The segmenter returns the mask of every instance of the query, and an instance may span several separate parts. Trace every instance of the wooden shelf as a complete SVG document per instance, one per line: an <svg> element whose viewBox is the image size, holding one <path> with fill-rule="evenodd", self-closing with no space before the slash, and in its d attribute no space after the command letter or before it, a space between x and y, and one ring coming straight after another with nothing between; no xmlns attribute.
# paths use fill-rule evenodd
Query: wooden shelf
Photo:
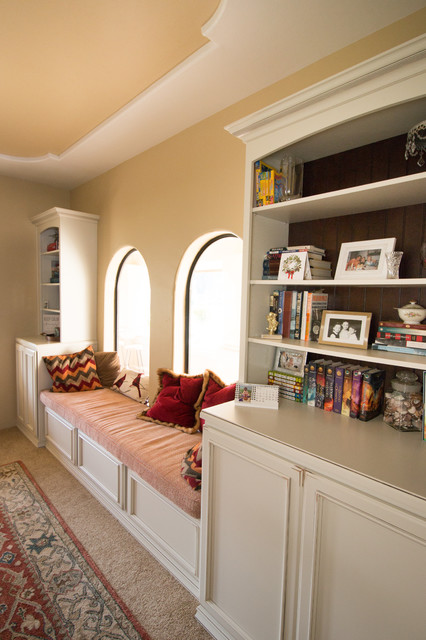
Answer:
<svg viewBox="0 0 426 640"><path fill-rule="evenodd" d="M251 337L247 340L251 343L275 347L288 347L296 351L304 351L322 356L327 356L352 360L370 362L374 363L402 367L411 367L417 369L426 370L426 356L394 352L374 350L370 348L363 349L333 346L310 341L303 341L283 338L282 340L256 337Z"/></svg>
<svg viewBox="0 0 426 640"><path fill-rule="evenodd" d="M415 174L326 193L260 207L256 207L252 209L255 214L288 223L300 222L386 209L419 204L426 201L426 172Z"/></svg>
<svg viewBox="0 0 426 640"><path fill-rule="evenodd" d="M361 279L335 280L336 279L319 280L280 281L276 279L272 280L257 280L255 279L250 281L250 285L288 286L325 287L323 286L334 287L339 287L343 286L348 287L354 286L355 287L416 287L425 286L426 282L426 278L379 279L375 280L359 278Z"/></svg>

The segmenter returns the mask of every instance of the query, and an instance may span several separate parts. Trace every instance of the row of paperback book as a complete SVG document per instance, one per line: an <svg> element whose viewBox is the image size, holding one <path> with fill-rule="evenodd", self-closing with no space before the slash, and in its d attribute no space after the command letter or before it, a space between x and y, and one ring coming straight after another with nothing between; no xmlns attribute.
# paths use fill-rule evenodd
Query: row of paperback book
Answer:
<svg viewBox="0 0 426 640"><path fill-rule="evenodd" d="M426 356L426 325L422 324L408 324L400 322L384 321L380 321L374 343L372 345L372 349L386 351L396 352Z"/></svg>
<svg viewBox="0 0 426 640"><path fill-rule="evenodd" d="M275 247L268 250L263 260L263 268L262 279L277 280L283 255L287 256L306 251L308 259L306 263L305 272L302 279L332 279L331 268L331 262L325 259L325 249L311 245L301 245L299 246Z"/></svg>
<svg viewBox="0 0 426 640"><path fill-rule="evenodd" d="M304 368L303 401L308 405L364 421L369 421L381 413L383 405L385 377L385 371L380 369L322 359L317 359L306 364Z"/></svg>
<svg viewBox="0 0 426 640"><path fill-rule="evenodd" d="M268 373L268 385L275 385L279 387L279 397L299 402L303 402L303 377L295 374L286 373L276 370L270 370Z"/></svg>
<svg viewBox="0 0 426 640"><path fill-rule="evenodd" d="M321 323L322 311L327 308L328 300L328 294L321 291L313 291L305 290L301 291L283 290L275 290L272 295L270 301L270 311L276 314L278 324L275 335L269 337L298 339L305 340L318 341Z"/></svg>

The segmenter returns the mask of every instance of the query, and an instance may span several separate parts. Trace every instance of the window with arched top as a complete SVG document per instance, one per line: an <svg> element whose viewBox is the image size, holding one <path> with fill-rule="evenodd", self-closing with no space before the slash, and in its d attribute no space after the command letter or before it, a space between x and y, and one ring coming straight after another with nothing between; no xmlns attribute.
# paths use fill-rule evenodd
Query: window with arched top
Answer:
<svg viewBox="0 0 426 640"><path fill-rule="evenodd" d="M114 301L115 311L115 348L118 353L122 366L149 376L150 323L150 300L151 296L149 275L146 264L141 254L135 249L130 249L122 259L117 270Z"/></svg>
<svg viewBox="0 0 426 640"><path fill-rule="evenodd" d="M196 374L208 369L212 370L228 384L238 379L240 330L242 268L242 240L233 234L225 233L218 236L210 238L199 250L190 266L186 283L185 304L185 341L184 368L187 373Z"/></svg>

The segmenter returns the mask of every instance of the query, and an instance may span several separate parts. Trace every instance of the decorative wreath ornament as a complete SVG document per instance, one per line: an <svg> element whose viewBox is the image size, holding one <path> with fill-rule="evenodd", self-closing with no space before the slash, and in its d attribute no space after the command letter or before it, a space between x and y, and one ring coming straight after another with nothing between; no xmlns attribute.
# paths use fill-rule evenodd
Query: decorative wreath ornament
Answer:
<svg viewBox="0 0 426 640"><path fill-rule="evenodd" d="M425 162L423 154L426 150L426 119L410 129L407 135L407 138L405 154L406 161L410 155L415 156L419 153L419 158L417 162L418 166L423 166Z"/></svg>
<svg viewBox="0 0 426 640"><path fill-rule="evenodd" d="M282 264L282 271L287 275L288 279L293 279L294 274L300 272L302 267L302 261L300 257L296 255L287 257Z"/></svg>

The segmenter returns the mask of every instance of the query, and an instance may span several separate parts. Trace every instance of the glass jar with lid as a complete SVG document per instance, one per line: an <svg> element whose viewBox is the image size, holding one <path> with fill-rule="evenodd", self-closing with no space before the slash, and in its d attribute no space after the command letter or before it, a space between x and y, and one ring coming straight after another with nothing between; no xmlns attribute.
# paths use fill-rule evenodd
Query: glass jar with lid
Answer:
<svg viewBox="0 0 426 640"><path fill-rule="evenodd" d="M384 421L395 429L402 431L422 431L423 399L421 389L421 384L417 376L414 372L407 370L401 370L396 372L396 377L391 380L392 391L385 393Z"/></svg>

